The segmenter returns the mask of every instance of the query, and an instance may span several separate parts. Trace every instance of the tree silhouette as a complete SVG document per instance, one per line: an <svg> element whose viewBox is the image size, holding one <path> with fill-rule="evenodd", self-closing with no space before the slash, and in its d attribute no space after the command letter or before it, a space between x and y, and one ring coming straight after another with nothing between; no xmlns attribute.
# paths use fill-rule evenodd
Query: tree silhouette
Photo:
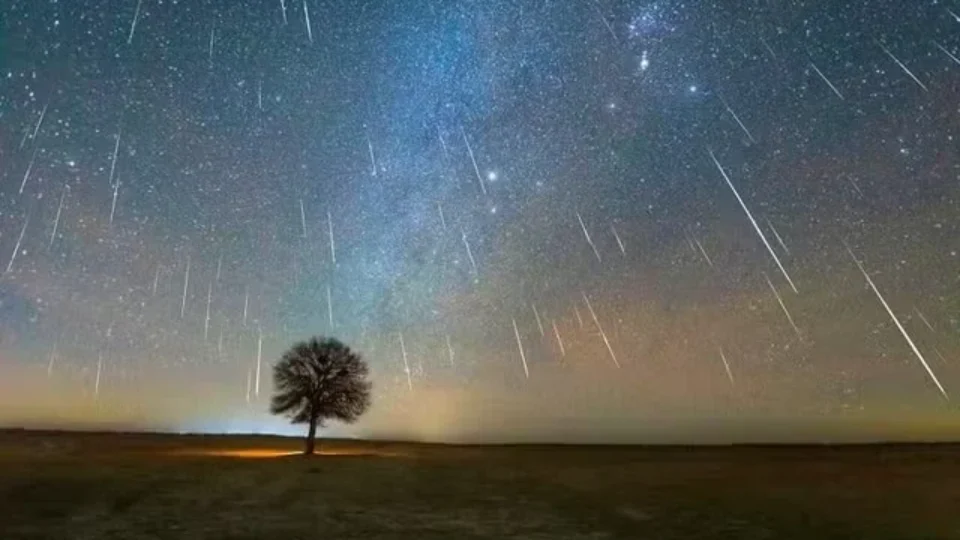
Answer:
<svg viewBox="0 0 960 540"><path fill-rule="evenodd" d="M273 368L275 394L272 396L270 409L273 414L282 414L288 416L292 423L309 423L309 428L306 440L305 455L312 455L315 450L315 438L317 426L323 427L326 420L331 419L351 423L366 411L370 403L371 384L367 379L369 371L367 365L360 356L343 343L333 338L314 337L306 341L297 343L288 350Z"/></svg>

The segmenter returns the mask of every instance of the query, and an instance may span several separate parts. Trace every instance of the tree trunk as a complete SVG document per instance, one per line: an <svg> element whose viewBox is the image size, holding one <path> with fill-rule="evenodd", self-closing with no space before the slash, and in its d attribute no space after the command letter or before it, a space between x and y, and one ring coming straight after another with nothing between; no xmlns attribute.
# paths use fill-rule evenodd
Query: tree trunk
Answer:
<svg viewBox="0 0 960 540"><path fill-rule="evenodd" d="M315 439L317 423L317 418L311 418L310 421L308 434L306 440L306 445L304 453L306 455L313 455L315 451Z"/></svg>

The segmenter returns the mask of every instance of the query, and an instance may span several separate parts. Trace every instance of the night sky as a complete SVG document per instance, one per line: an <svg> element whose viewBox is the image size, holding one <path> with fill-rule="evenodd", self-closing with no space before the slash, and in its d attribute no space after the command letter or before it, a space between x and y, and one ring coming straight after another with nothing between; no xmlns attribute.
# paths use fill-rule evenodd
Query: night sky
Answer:
<svg viewBox="0 0 960 540"><path fill-rule="evenodd" d="M953 1L804 2L634 1L168 0L6 0L0 7L0 421L6 425L222 431L300 432L268 414L272 363L295 341L316 334L337 336L361 352L372 367L375 405L358 424L326 431L337 435L455 441L644 441L935 439L960 437L960 4Z"/></svg>

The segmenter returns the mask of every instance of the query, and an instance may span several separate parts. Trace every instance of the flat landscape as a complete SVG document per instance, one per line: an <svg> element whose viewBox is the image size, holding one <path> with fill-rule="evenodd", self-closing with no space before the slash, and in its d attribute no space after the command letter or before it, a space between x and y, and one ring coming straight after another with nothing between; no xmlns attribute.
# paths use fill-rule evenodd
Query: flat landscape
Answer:
<svg viewBox="0 0 960 540"><path fill-rule="evenodd" d="M0 538L116 539L165 538L190 539L399 539L403 538L620 539L768 538L773 539L889 539L960 538L960 447L953 445L665 447L511 446L449 446L324 440L322 455L306 458L288 453L300 450L301 440L272 437L54 433L55 432L0 431Z"/></svg>

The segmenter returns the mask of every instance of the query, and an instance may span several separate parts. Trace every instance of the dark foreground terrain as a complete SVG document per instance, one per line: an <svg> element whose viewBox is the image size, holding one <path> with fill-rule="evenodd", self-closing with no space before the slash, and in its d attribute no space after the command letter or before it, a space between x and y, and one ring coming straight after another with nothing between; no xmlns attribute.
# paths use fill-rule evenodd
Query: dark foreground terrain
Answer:
<svg viewBox="0 0 960 540"><path fill-rule="evenodd" d="M327 442L324 455L308 458L282 454L299 449L300 441L280 438L45 433L0 431L0 538L85 539L89 538L268 539L374 539L429 538L604 539L768 538L773 539L960 538L960 447L944 445L918 446L653 448L645 447L453 447L384 443Z"/></svg>

